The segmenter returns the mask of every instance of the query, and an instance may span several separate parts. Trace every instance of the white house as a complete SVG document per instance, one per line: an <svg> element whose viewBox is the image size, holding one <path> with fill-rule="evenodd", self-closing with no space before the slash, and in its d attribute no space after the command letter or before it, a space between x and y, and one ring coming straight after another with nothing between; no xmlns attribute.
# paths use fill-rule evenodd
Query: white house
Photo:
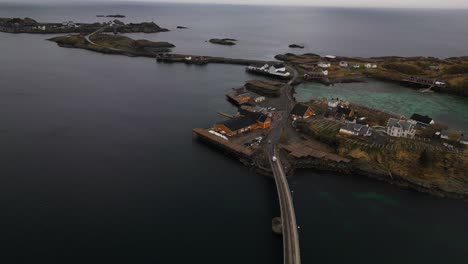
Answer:
<svg viewBox="0 0 468 264"><path fill-rule="evenodd" d="M372 131L370 127L368 125L364 125L353 123L346 123L340 128L339 133L350 135L359 136L363 136L368 137L372 135Z"/></svg>
<svg viewBox="0 0 468 264"><path fill-rule="evenodd" d="M415 127L414 123L409 121L396 119L391 117L388 121L387 126L387 134L394 137L414 138L416 130Z"/></svg>
<svg viewBox="0 0 468 264"><path fill-rule="evenodd" d="M286 68L284 64L275 64L277 65L270 66L268 70L268 71L270 74L279 76L286 77L290 76L290 73L286 71Z"/></svg>
<svg viewBox="0 0 468 264"><path fill-rule="evenodd" d="M71 27L76 27L76 24L72 21L65 21L67 22L62 22L62 26Z"/></svg>
<svg viewBox="0 0 468 264"><path fill-rule="evenodd" d="M319 67L323 68L327 68L331 67L331 64L330 63L320 62L316 65Z"/></svg>
<svg viewBox="0 0 468 264"><path fill-rule="evenodd" d="M322 72L324 76L328 76L329 73L328 70L323 70Z"/></svg>
<svg viewBox="0 0 468 264"><path fill-rule="evenodd" d="M328 107L333 108L339 107L338 106L340 102L338 99L332 99L328 101Z"/></svg>
<svg viewBox="0 0 468 264"><path fill-rule="evenodd" d="M269 72L271 73L282 72L286 72L286 68L284 64L275 64L277 65L273 65L269 67Z"/></svg>
<svg viewBox="0 0 468 264"><path fill-rule="evenodd" d="M375 64L367 63L366 62L365 67L369 69L372 68L377 68L377 65Z"/></svg>
<svg viewBox="0 0 468 264"><path fill-rule="evenodd" d="M271 66L267 64L266 64L261 67L249 66L247 68L248 71L261 72L266 73L272 75L283 77L288 77L291 75L290 72L286 71L286 66L283 64L276 64Z"/></svg>
<svg viewBox="0 0 468 264"><path fill-rule="evenodd" d="M462 133L462 135L459 141L461 144L468 145L468 137L465 137Z"/></svg>
<svg viewBox="0 0 468 264"><path fill-rule="evenodd" d="M332 55L326 55L325 58L331 60L332 60L336 59L336 56Z"/></svg>
<svg viewBox="0 0 468 264"><path fill-rule="evenodd" d="M267 99L263 96L259 96L261 97L256 97L254 100L254 102L258 103L261 102L265 101Z"/></svg>
<svg viewBox="0 0 468 264"><path fill-rule="evenodd" d="M348 63L345 61L340 61L339 64L340 67L348 67Z"/></svg>
<svg viewBox="0 0 468 264"><path fill-rule="evenodd" d="M353 66L354 69L359 69L360 67L360 65L358 64L356 64L354 65Z"/></svg>

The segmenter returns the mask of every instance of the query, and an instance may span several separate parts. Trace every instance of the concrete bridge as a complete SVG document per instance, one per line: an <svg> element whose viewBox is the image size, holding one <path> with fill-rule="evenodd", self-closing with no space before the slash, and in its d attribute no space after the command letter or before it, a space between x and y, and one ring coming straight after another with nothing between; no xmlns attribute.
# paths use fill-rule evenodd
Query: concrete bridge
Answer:
<svg viewBox="0 0 468 264"><path fill-rule="evenodd" d="M283 89L282 99L283 97L285 108L282 117L273 124L272 130L268 136L269 143L266 149L276 184L280 206L283 236L284 260L284 264L300 264L301 262L298 230L292 196L281 159L276 145L280 138L284 127L288 124L289 113L291 112L294 102L294 100L291 95L292 93L292 84L298 76L298 73L295 69L291 68L289 70L293 73L293 77ZM276 157L276 161L273 161L273 157Z"/></svg>

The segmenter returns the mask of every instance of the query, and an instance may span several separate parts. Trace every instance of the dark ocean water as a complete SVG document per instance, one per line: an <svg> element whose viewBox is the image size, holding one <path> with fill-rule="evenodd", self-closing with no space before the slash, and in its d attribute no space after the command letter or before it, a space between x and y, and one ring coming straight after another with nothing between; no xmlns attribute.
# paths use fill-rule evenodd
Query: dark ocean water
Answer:
<svg viewBox="0 0 468 264"><path fill-rule="evenodd" d="M274 182L257 174L215 151L191 139L192 127L206 127L221 119L217 111L235 111L224 99L225 93L250 78L242 67L221 65L202 67L159 64L150 59L103 55L81 50L59 48L39 35L12 35L0 33L0 252L4 263L282 263L282 240L271 233L271 217L279 215ZM466 18L461 11L410 11L274 8L226 6L163 5L29 6L0 6L0 16L28 16L43 21L60 21L64 20L93 21L96 14L122 13L129 16L128 20L141 21L151 18L163 26L174 28L179 24L190 26L190 30L150 35L144 37L174 41L180 52L239 57L266 58L283 51L292 38L308 45L309 51L358 55L398 54L411 55L422 54L444 56L467 54L466 37ZM291 180L299 223L303 263L468 263L468 210L465 202L440 199L403 190L369 179L300 170ZM235 37L245 43L232 48L211 46L202 41L211 36ZM385 46L363 44L363 38L374 43L383 43L382 35L395 34L392 29L406 32L406 37ZM424 47L415 43L409 28L418 29L425 38ZM348 32L353 20L357 29L354 34ZM406 20L412 27L395 27ZM431 40L428 36L440 35L444 37ZM279 27L273 21L284 21Z"/></svg>

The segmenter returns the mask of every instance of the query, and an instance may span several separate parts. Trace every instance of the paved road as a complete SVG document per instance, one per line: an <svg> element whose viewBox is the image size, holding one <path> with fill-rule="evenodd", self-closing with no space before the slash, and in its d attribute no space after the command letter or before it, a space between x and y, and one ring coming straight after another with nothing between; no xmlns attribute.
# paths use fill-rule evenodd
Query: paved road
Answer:
<svg viewBox="0 0 468 264"><path fill-rule="evenodd" d="M93 32L85 36L85 40L90 44L98 46L100 46L100 45L96 43L91 40L90 41L90 37L94 35L102 32L107 29L110 25L108 24L104 24L106 25L101 28L100 28Z"/></svg>
<svg viewBox="0 0 468 264"><path fill-rule="evenodd" d="M85 39L89 44L101 47L112 50L119 51L124 51L119 49L118 49L105 46L98 44L94 42L89 38L94 35L102 32L107 29L107 28L111 26L110 24L106 24L106 25L99 29L89 34L84 37Z"/></svg>
<svg viewBox="0 0 468 264"><path fill-rule="evenodd" d="M290 68L290 72L292 72L294 77L284 86L282 97L285 101L285 108L283 114L273 125L273 127L267 139L272 142L267 147L266 151L267 151L277 188L280 205L283 235L284 259L284 264L299 264L301 263L298 231L292 197L289 186L276 145L280 138L283 130L286 125L288 125L288 118L294 104L294 101L292 97L292 88L291 84L295 81L298 76L298 72L294 69ZM273 156L277 157L276 163L272 160Z"/></svg>

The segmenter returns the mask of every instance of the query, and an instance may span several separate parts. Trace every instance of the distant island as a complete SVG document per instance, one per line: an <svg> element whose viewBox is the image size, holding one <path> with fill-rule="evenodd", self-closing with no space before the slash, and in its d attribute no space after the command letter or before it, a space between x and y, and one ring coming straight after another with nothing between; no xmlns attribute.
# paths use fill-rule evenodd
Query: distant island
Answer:
<svg viewBox="0 0 468 264"><path fill-rule="evenodd" d="M23 33L46 34L80 33L91 33L104 27L103 32L126 33L156 33L169 31L168 29L162 28L153 22L133 23L126 24L119 20L115 20L109 23L76 23L72 21L68 21L60 23L42 23L30 18L0 18L0 32L11 33Z"/></svg>
<svg viewBox="0 0 468 264"><path fill-rule="evenodd" d="M224 45L231 46L236 45L236 39L228 38L219 39L217 38L214 38L209 40L209 42L213 44Z"/></svg>
<svg viewBox="0 0 468 264"><path fill-rule="evenodd" d="M297 48L302 49L305 47L302 45L296 44L292 44L287 47L292 48Z"/></svg>
<svg viewBox="0 0 468 264"><path fill-rule="evenodd" d="M118 18L124 18L127 16L123 15L118 14L114 15L96 15L96 17L103 17Z"/></svg>

